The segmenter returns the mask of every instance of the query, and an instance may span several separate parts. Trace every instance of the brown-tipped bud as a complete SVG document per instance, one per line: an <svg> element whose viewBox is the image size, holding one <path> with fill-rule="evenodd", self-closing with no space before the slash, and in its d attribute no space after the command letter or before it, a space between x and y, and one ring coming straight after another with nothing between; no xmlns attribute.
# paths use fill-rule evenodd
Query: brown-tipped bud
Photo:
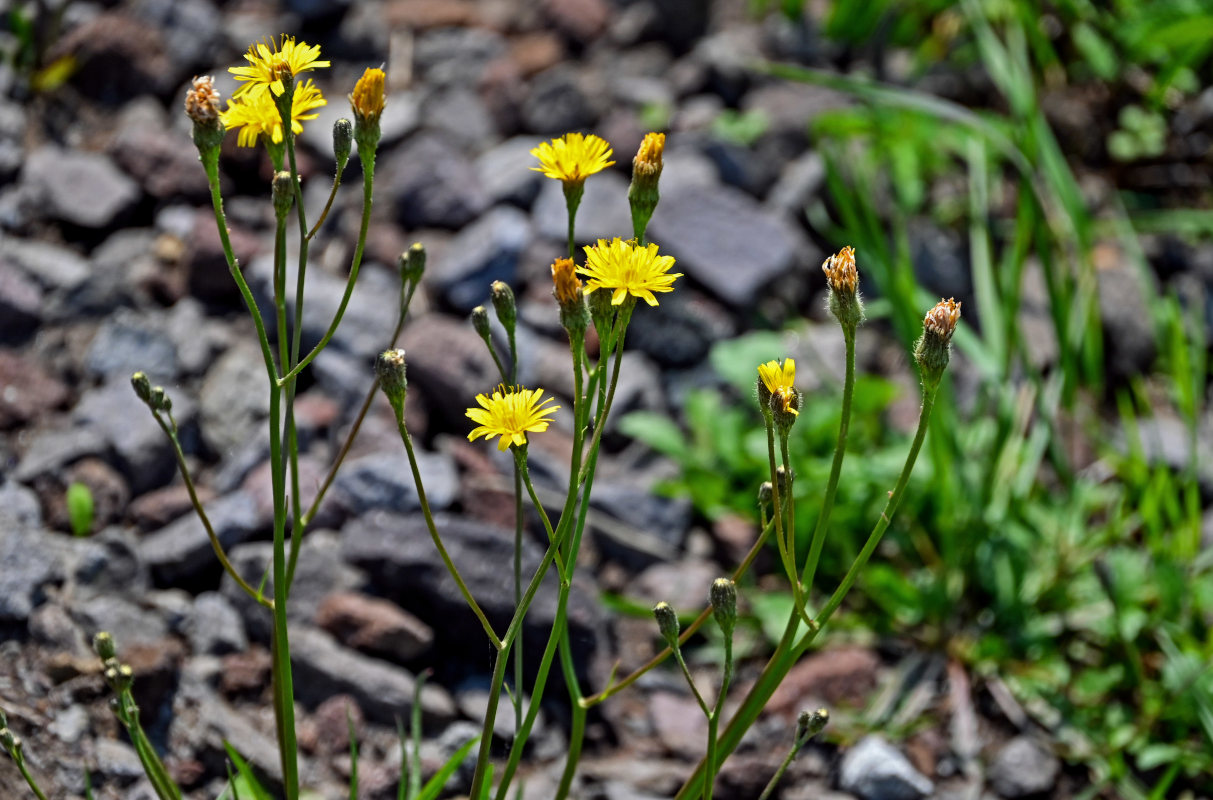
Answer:
<svg viewBox="0 0 1213 800"><path fill-rule="evenodd" d="M380 387L397 413L402 415L407 389L407 384L405 350L401 349L394 349L381 352L376 361L376 373Z"/></svg>
<svg viewBox="0 0 1213 800"><path fill-rule="evenodd" d="M553 293L559 305L561 324L569 333L571 338L578 340L582 338L589 323L589 313L582 284L575 272L576 267L572 259L560 258L555 260L551 268L553 280Z"/></svg>
<svg viewBox="0 0 1213 800"><path fill-rule="evenodd" d="M853 331L864 319L862 302L858 293L858 276L853 247L847 246L825 260L822 266L829 288L828 308L843 327Z"/></svg>
<svg viewBox="0 0 1213 800"><path fill-rule="evenodd" d="M797 744L802 745L825 728L829 720L829 711L825 708L820 708L812 712L805 710L798 715L796 736Z"/></svg>
<svg viewBox="0 0 1213 800"><path fill-rule="evenodd" d="M386 75L382 69L368 67L357 82L349 98L355 119L355 139L358 144L360 158L364 159L376 149L380 136L380 118L385 105Z"/></svg>
<svg viewBox="0 0 1213 800"><path fill-rule="evenodd" d="M773 496L773 484L769 481L764 481L760 486L758 492L758 499L760 506L767 506L772 502Z"/></svg>
<svg viewBox="0 0 1213 800"><path fill-rule="evenodd" d="M271 194L273 207L278 218L283 220L289 212L294 200L294 187L291 173L287 171L279 171L273 176Z"/></svg>
<svg viewBox="0 0 1213 800"><path fill-rule="evenodd" d="M151 385L148 376L143 371L138 371L133 374L131 378L131 384L138 398L146 404L150 404L151 398Z"/></svg>
<svg viewBox="0 0 1213 800"><path fill-rule="evenodd" d="M937 384L950 360L950 343L961 315L961 304L950 298L941 301L927 313L924 319L924 330L915 347L914 356L922 372L925 381L930 385Z"/></svg>
<svg viewBox="0 0 1213 800"><path fill-rule="evenodd" d="M726 637L731 637L735 626L736 618L737 593L735 582L727 578L718 578L713 583L709 592L709 597L715 619Z"/></svg>
<svg viewBox="0 0 1213 800"><path fill-rule="evenodd" d="M509 336L513 337L516 327L517 313L514 293L506 283L500 280L492 282L490 290L490 297L498 319Z"/></svg>
<svg viewBox="0 0 1213 800"><path fill-rule="evenodd" d="M195 76L192 87L187 93L185 104L185 113L194 122L193 138L198 151L204 155L216 153L225 132L225 128L220 118L219 93L214 89L212 76Z"/></svg>
<svg viewBox="0 0 1213 800"><path fill-rule="evenodd" d="M353 127L350 120L344 117L335 121L333 129L333 143L337 174L340 175L348 162L352 146L353 136Z"/></svg>
<svg viewBox="0 0 1213 800"><path fill-rule="evenodd" d="M653 609L653 613L658 625L659 630L662 637L671 649L677 649L680 627L677 615L672 607L667 602L661 601Z"/></svg>
<svg viewBox="0 0 1213 800"><path fill-rule="evenodd" d="M473 327L477 334L487 343L491 344L491 327L487 311L484 306L476 306L470 314L470 319Z"/></svg>
<svg viewBox="0 0 1213 800"><path fill-rule="evenodd" d="M665 133L650 133L646 134L633 161L633 172L628 194L635 237L638 241L643 240L645 231L659 200L658 182L663 168L663 155L665 140Z"/></svg>
<svg viewBox="0 0 1213 800"><path fill-rule="evenodd" d="M107 661L116 657L116 645L112 636L109 632L101 631L94 636L93 643L93 647L94 651L102 661Z"/></svg>
<svg viewBox="0 0 1213 800"><path fill-rule="evenodd" d="M426 266L427 257L426 250L423 244L415 241L401 257L401 274L402 282L418 283L421 279Z"/></svg>

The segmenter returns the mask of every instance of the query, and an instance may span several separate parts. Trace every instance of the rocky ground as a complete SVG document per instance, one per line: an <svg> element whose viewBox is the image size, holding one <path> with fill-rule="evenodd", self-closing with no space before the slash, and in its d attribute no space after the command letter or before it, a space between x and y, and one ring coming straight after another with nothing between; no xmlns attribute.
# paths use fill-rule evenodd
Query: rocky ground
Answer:
<svg viewBox="0 0 1213 800"><path fill-rule="evenodd" d="M808 146L806 121L846 100L827 91L755 78L744 66L760 56L831 66L846 55L804 27L747 17L741 4L687 0L372 0L368 2L123 0L71 3L44 59L72 56L76 71L54 91L32 92L22 71L0 66L0 702L52 797L82 797L87 768L98 798L151 797L136 757L106 705L107 691L87 642L97 629L111 630L135 672L142 717L189 797L214 798L225 776L222 742L227 739L272 781L278 770L268 699L268 618L222 577L173 464L171 446L128 386L135 369L167 387L208 512L239 570L255 583L266 565L271 512L262 366L250 323L227 273L181 102L190 76L213 73L224 97L235 87L227 72L250 42L285 30L320 45L334 66L316 77L331 103L302 135L301 166L309 209L319 209L328 190L332 121L349 113L342 98L364 67L387 64L390 89L367 260L343 327L308 375L297 404L306 487L321 480L372 380L373 355L385 348L396 318L396 256L414 240L427 245L430 267L399 344L409 352L409 419L445 542L491 619L508 620L514 589L501 569L512 548L509 462L481 443L468 444L463 408L495 382L493 362L465 318L496 279L512 284L520 300L521 381L568 396L571 379L547 272L566 235L560 186L530 170L535 143L570 130L594 131L614 144L617 167L589 181L577 228L582 240L628 234L627 167L645 131L669 120L662 200L649 232L687 275L676 292L634 320L616 408L670 411L687 388L716 381L704 359L712 344L750 326L804 313L820 320L824 243L802 212L820 193L824 167ZM426 536L388 406L377 401L303 549L291 607L303 774L324 798L344 796L347 710L361 737L364 797L393 798L400 765L394 720L410 715L419 671L432 672L421 696L428 772L477 731L487 695L491 655ZM895 747L878 737L810 747L793 766L780 798L1023 795L1065 790L1068 778L1008 694L976 692L942 660L858 646L813 656L798 666L744 746L725 766L718 797L754 798L782 757L801 707L863 708L888 687L922 687L915 703L948 722ZM628 671L656 651L653 624L604 611L600 591L693 609L755 533L746 524L711 527L694 517L688 502L658 498L649 489L673 468L618 433L608 435L571 622L587 685L600 687L615 660ZM678 675L658 670L593 716L579 797L637 800L670 796L702 750L706 727ZM271 212L266 161L228 137L222 163L232 240L260 302L269 302ZM357 226L358 192L344 191L313 249L304 340L317 341L336 307ZM549 798L562 763L564 689L555 686L532 743L524 798ZM940 291L962 297L968 283L960 241L925 237L924 264ZM570 436L566 417L530 448L539 487L559 493ZM713 122L724 108L764 111L771 124L751 147L714 134ZM91 487L96 504L96 534L72 538L63 493L75 481ZM539 643L555 609L551 590L528 618L527 644ZM0 796L25 796L13 764L0 757ZM890 363L890 344L872 329L867 366ZM535 564L543 550L534 538L524 556ZM839 337L823 323L820 348ZM1127 305L1111 292L1109 310Z"/></svg>

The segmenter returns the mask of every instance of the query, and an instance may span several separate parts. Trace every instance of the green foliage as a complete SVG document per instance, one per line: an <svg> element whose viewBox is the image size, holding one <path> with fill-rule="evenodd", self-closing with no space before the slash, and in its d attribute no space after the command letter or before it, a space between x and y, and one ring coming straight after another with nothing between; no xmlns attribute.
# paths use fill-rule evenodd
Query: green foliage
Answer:
<svg viewBox="0 0 1213 800"><path fill-rule="evenodd" d="M78 537L86 537L92 532L94 521L94 500L90 488L84 484L77 482L71 484L66 491L66 502L70 524L73 532Z"/></svg>
<svg viewBox="0 0 1213 800"><path fill-rule="evenodd" d="M236 777L230 781L229 788L223 793L216 800L273 800L273 796L263 787L256 777L249 763L225 740L224 747L231 764L235 766L237 773Z"/></svg>
<svg viewBox="0 0 1213 800"><path fill-rule="evenodd" d="M712 122L711 132L716 138L744 146L750 146L768 130L770 121L766 113L760 110L754 110L741 112L733 109L723 109Z"/></svg>

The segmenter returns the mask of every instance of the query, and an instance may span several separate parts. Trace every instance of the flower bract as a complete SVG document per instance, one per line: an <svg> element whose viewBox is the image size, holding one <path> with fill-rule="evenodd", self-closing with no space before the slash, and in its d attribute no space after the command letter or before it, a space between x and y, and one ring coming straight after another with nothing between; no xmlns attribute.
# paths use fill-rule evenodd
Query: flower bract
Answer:
<svg viewBox="0 0 1213 800"><path fill-rule="evenodd" d="M782 365L773 359L758 367L759 376L767 390L781 402L783 411L798 415L796 390L794 386L795 376L795 360L788 357Z"/></svg>
<svg viewBox="0 0 1213 800"><path fill-rule="evenodd" d="M542 144L531 150L531 155L539 159L540 165L530 169L541 172L546 176L570 184L582 184L587 177L615 164L610 159L613 151L609 143L595 135L584 136L574 132Z"/></svg>
<svg viewBox="0 0 1213 800"><path fill-rule="evenodd" d="M253 44L245 55L248 66L233 67L228 70L244 83L234 91L234 96L244 96L257 97L265 94L267 90L276 96L284 92L283 75L296 76L303 72L330 66L330 62L319 60L320 46L294 42L294 38L283 34L280 44L270 40Z"/></svg>
<svg viewBox="0 0 1213 800"><path fill-rule="evenodd" d="M499 435L498 449L504 452L511 444L521 446L527 443L527 433L540 433L546 431L550 422L549 415L554 414L560 406L546 406L553 398L542 399L543 389L528 390L520 386L511 387L499 386L491 395L479 394L475 399L481 408L467 408L466 415L479 425L467 436L471 442L482 436L488 439Z"/></svg>
<svg viewBox="0 0 1213 800"><path fill-rule="evenodd" d="M658 305L654 292L672 292L674 280L683 274L668 272L676 260L671 256L659 255L656 243L643 246L616 238L610 242L600 239L596 245L585 247L586 264L577 270L588 278L587 289L593 291L601 288L612 291L612 305L621 305L628 295L644 300L651 306Z"/></svg>
<svg viewBox="0 0 1213 800"><path fill-rule="evenodd" d="M275 144L283 142L283 129L279 112L270 94L264 93L258 95L246 95L228 100L228 107L220 116L226 129L239 128L238 145L244 147L252 147L256 145L260 136L264 134ZM310 79L295 89L292 99L291 129L296 136L302 132L302 121L315 119L317 114L309 113L327 104L320 91Z"/></svg>

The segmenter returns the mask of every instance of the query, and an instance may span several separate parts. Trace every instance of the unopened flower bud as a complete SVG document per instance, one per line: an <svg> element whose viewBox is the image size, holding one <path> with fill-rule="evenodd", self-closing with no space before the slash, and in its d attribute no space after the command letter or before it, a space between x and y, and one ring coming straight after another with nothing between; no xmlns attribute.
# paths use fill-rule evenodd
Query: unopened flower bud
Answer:
<svg viewBox="0 0 1213 800"><path fill-rule="evenodd" d="M198 150L204 157L209 155L216 157L225 132L225 128L220 118L219 93L214 89L212 76L195 76L192 87L187 93L185 104L186 115L194 122L193 139Z"/></svg>
<svg viewBox="0 0 1213 800"><path fill-rule="evenodd" d="M16 736L8 727L0 728L0 746L11 753L22 748L22 740Z"/></svg>
<svg viewBox="0 0 1213 800"><path fill-rule="evenodd" d="M951 298L941 301L927 313L924 319L924 331L915 346L914 355L926 382L931 385L937 384L949 362L950 356L950 343L961 315L961 304Z"/></svg>
<svg viewBox="0 0 1213 800"><path fill-rule="evenodd" d="M293 204L294 196L294 188L291 173L287 171L278 171L273 177L271 194L273 206L279 219L284 219Z"/></svg>
<svg viewBox="0 0 1213 800"><path fill-rule="evenodd" d="M611 303L612 293L609 289L599 288L589 293L587 297L589 310L600 341L605 341L611 334L611 326L614 318L615 308Z"/></svg>
<svg viewBox="0 0 1213 800"><path fill-rule="evenodd" d="M770 399L770 405L771 417L777 430L782 434L786 434L795 423L798 418L801 396L793 387L772 395Z"/></svg>
<svg viewBox="0 0 1213 800"><path fill-rule="evenodd" d="M769 505L772 501L773 495L773 487L771 481L765 481L759 486L758 499L761 506Z"/></svg>
<svg viewBox="0 0 1213 800"><path fill-rule="evenodd" d="M506 283L498 280L491 283L490 297L498 319L509 336L513 337L516 327L517 313L514 293Z"/></svg>
<svg viewBox="0 0 1213 800"><path fill-rule="evenodd" d="M779 483L779 490L782 497L786 498L791 488L791 481L787 470L782 464L776 468L776 476Z"/></svg>
<svg viewBox="0 0 1213 800"><path fill-rule="evenodd" d="M653 609L653 613L658 625L659 631L662 637L671 649L677 649L680 627L677 615L672 607L667 602L661 601Z"/></svg>
<svg viewBox="0 0 1213 800"><path fill-rule="evenodd" d="M557 258L551 267L553 282L553 293L559 305L561 323L574 339L580 339L589 325L589 313L582 284L575 272L576 268L572 259Z"/></svg>
<svg viewBox="0 0 1213 800"><path fill-rule="evenodd" d="M425 269L427 257L426 250L423 244L415 241L401 257L401 274L402 282L411 282L416 283L420 281Z"/></svg>
<svg viewBox="0 0 1213 800"><path fill-rule="evenodd" d="M101 631L94 636L93 643L93 647L94 651L102 661L107 661L116 657L116 646L113 637L109 632Z"/></svg>
<svg viewBox="0 0 1213 800"><path fill-rule="evenodd" d="M852 246L845 246L836 254L829 257L822 265L829 288L828 308L844 328L852 331L863 321L864 315L862 303L858 293L858 274Z"/></svg>
<svg viewBox="0 0 1213 800"><path fill-rule="evenodd" d="M166 394L166 390L161 386L157 386L152 388L151 392L150 403L149 403L153 410L158 411L171 412L172 408L172 402L170 397Z"/></svg>
<svg viewBox="0 0 1213 800"><path fill-rule="evenodd" d="M736 585L730 578L718 578L713 583L710 589L709 596L715 619L726 637L731 637L735 626L737 598Z"/></svg>
<svg viewBox="0 0 1213 800"><path fill-rule="evenodd" d="M663 154L665 139L665 133L650 133L646 134L633 161L633 172L628 194L635 237L639 241L643 240L645 231L659 200L658 183L663 167Z"/></svg>
<svg viewBox="0 0 1213 800"><path fill-rule="evenodd" d="M798 415L800 404L800 396L794 387L795 375L795 360L790 358L781 363L773 360L758 366L757 392L761 410L768 423L773 422L782 434L786 434Z"/></svg>
<svg viewBox="0 0 1213 800"><path fill-rule="evenodd" d="M479 336L487 343L491 344L491 327L487 311L484 306L477 306L472 311L470 315L470 319L474 329Z"/></svg>
<svg viewBox="0 0 1213 800"><path fill-rule="evenodd" d="M143 371L138 371L133 374L131 378L131 384L138 398L146 404L149 404L151 399L151 386L148 376Z"/></svg>
<svg viewBox="0 0 1213 800"><path fill-rule="evenodd" d="M336 170L339 175L344 169L348 161L351 150L353 138L353 127L350 120L343 117L335 122L333 128L333 142Z"/></svg>
<svg viewBox="0 0 1213 800"><path fill-rule="evenodd" d="M380 387L397 413L402 415L407 389L405 350L401 349L393 349L382 352L376 360L376 371Z"/></svg>
<svg viewBox="0 0 1213 800"><path fill-rule="evenodd" d="M797 722L796 739L798 743L802 744L812 737L821 732L829 722L829 711L825 708L820 708L812 712L805 710L799 714Z"/></svg>
<svg viewBox="0 0 1213 800"><path fill-rule="evenodd" d="M349 97L354 114L355 138L359 148L359 157L366 163L368 158L372 160L380 138L380 119L385 103L385 88L386 75L382 69L368 67L358 81Z"/></svg>

